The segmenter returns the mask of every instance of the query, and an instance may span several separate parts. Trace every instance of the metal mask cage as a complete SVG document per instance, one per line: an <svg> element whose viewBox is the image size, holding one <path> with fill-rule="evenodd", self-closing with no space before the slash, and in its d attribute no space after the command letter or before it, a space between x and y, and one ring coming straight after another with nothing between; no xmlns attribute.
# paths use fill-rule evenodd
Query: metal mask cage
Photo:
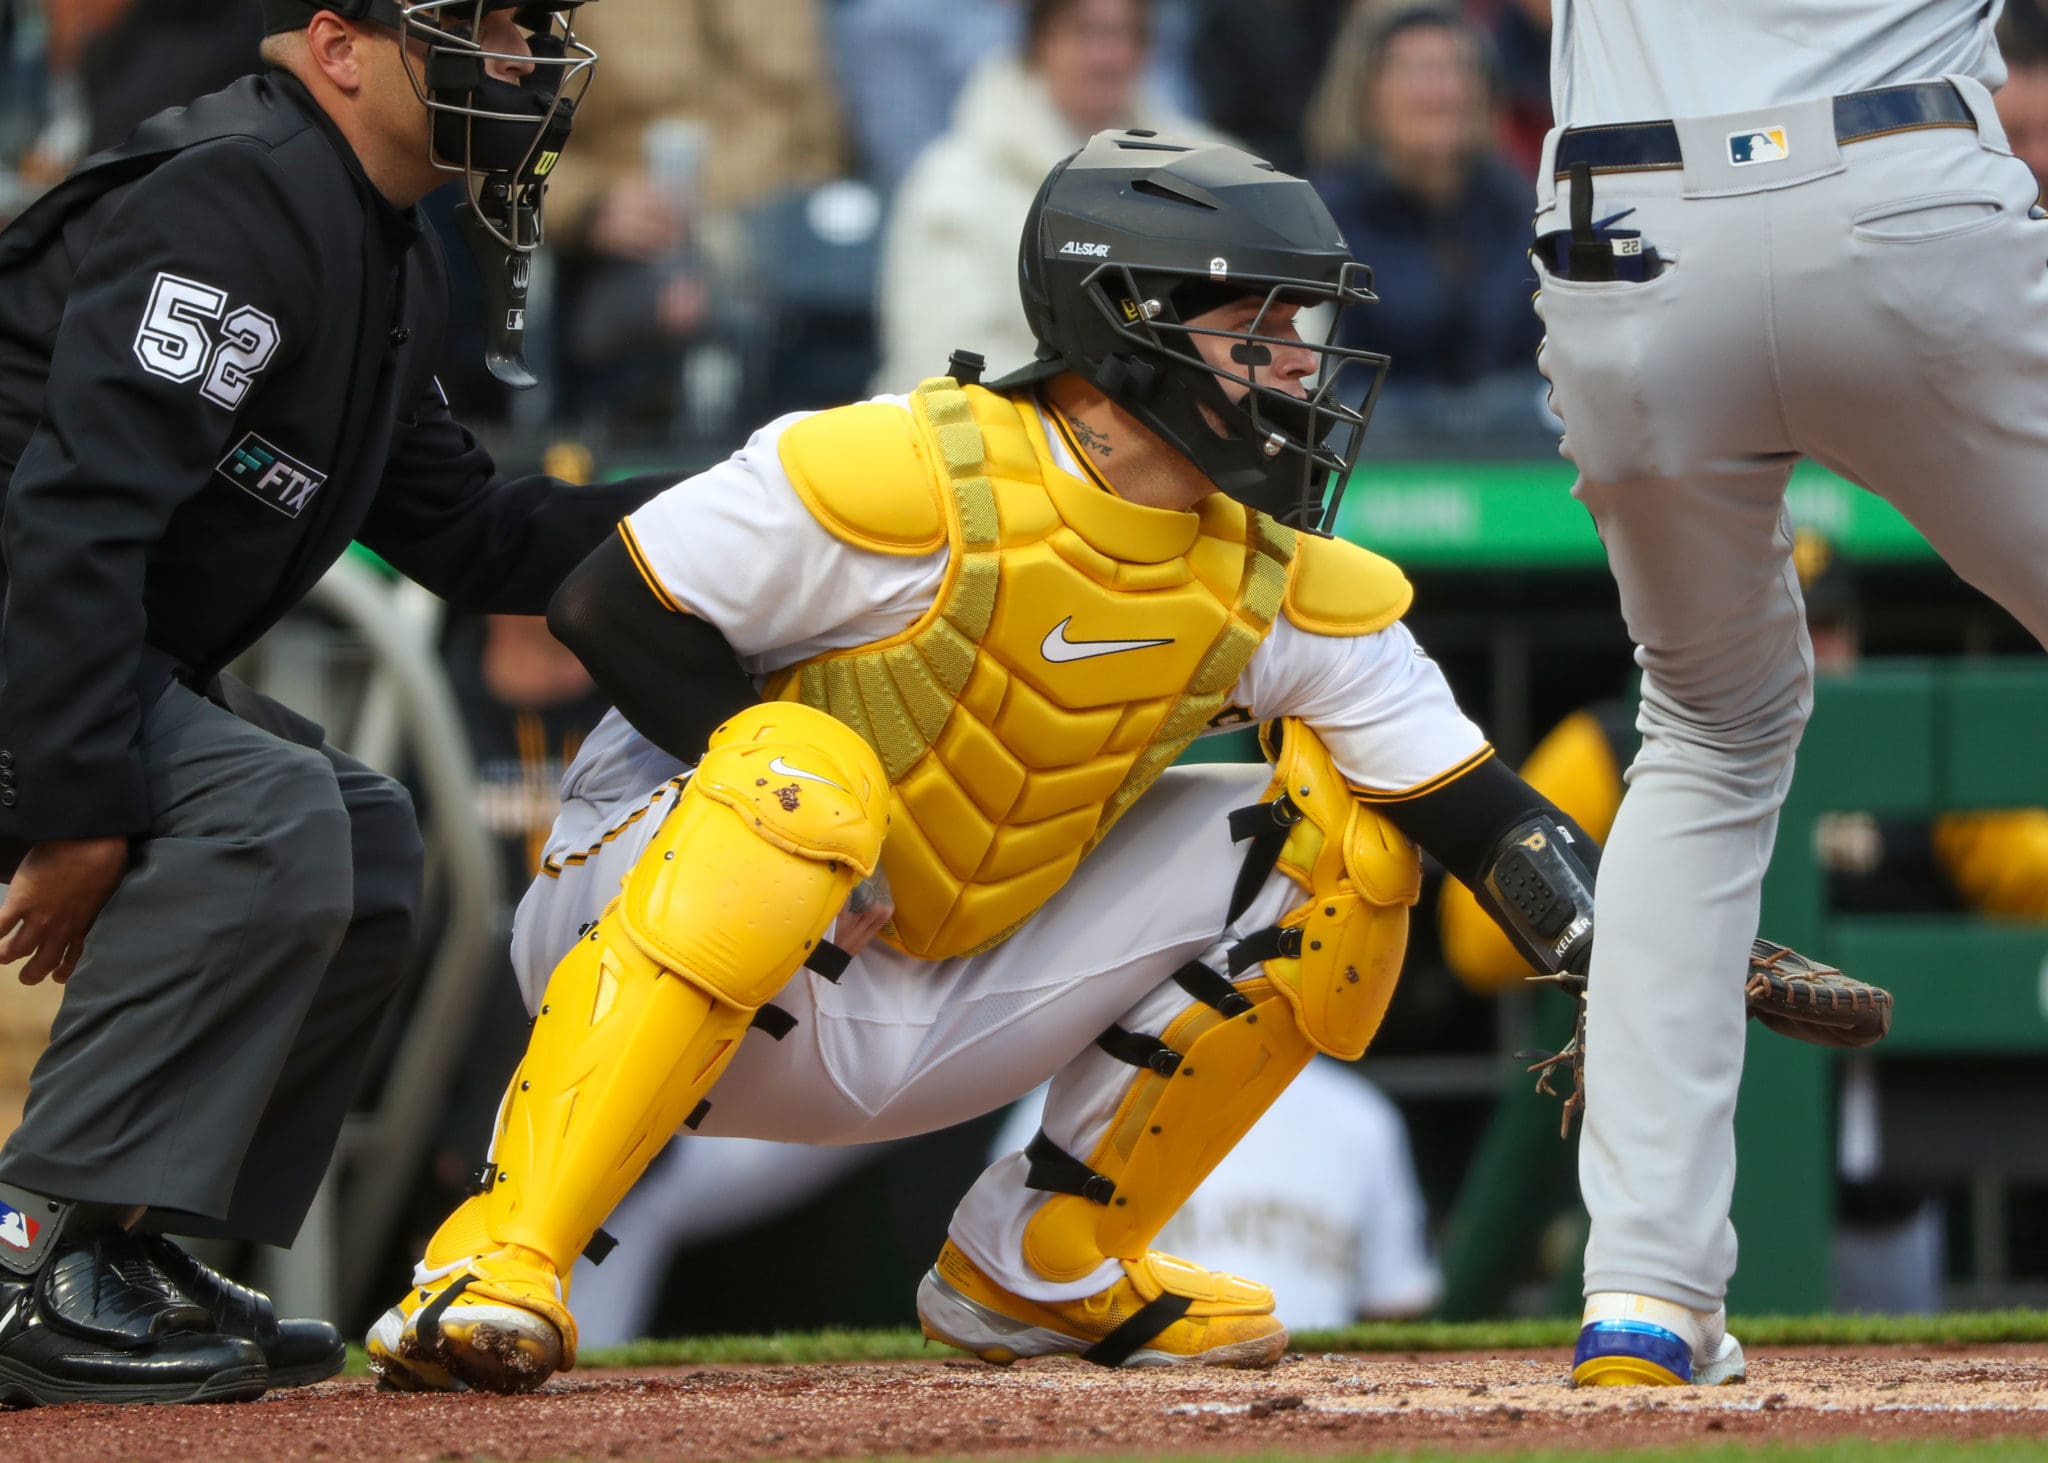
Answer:
<svg viewBox="0 0 2048 1463"><path fill-rule="evenodd" d="M418 59L409 47L402 48L409 79L430 115L459 116L465 120L463 161L451 163L438 154L430 128L428 158L439 170L463 176L470 200L494 239L509 249L525 253L545 242L538 199L543 184L517 181L536 171L544 177L541 148L564 108L579 106L592 80L598 54L575 36L571 9L538 4L516 10L515 21L529 37L529 54L487 50L480 41L486 15L504 7L490 5L488 0L411 0L402 5L403 37L423 42L428 56ZM438 99L428 77L437 56L463 59L482 72L495 62L532 68L518 87L550 98L546 113L512 113L479 106L463 106ZM531 140L516 167L506 171L480 169L473 163L478 123L515 125L531 130ZM510 191L512 208L486 207L485 192L494 182ZM529 17L545 17L544 24L529 23Z"/></svg>
<svg viewBox="0 0 2048 1463"><path fill-rule="evenodd" d="M1236 413L1265 457L1293 454L1299 461L1298 509L1280 518L1316 533L1330 533L1391 362L1385 353L1335 344L1346 310L1377 301L1368 264L1345 262L1334 285L1298 277L1233 274L1219 257L1207 271L1104 263L1083 281L1096 307L1117 333L1150 350L1202 370L1212 378L1216 399L1209 404L1226 416ZM1194 325L1180 318L1171 294L1181 282L1227 287L1249 298L1265 294L1256 314L1243 331ZM1314 388L1301 397L1256 379L1257 364L1241 360L1245 347L1307 350L1319 358ZM1322 343L1270 334L1264 327L1276 304L1334 305L1328 336ZM1193 344L1201 336L1232 342L1229 355L1242 371L1211 363ZM1346 371L1355 366L1371 374L1357 406L1349 405L1337 389ZM1138 273L1175 282L1163 292L1139 287ZM1119 276L1126 291L1114 301L1102 285L1105 276ZM1241 399L1231 402L1224 383L1246 388ZM1317 474L1326 475L1331 486L1318 489Z"/></svg>

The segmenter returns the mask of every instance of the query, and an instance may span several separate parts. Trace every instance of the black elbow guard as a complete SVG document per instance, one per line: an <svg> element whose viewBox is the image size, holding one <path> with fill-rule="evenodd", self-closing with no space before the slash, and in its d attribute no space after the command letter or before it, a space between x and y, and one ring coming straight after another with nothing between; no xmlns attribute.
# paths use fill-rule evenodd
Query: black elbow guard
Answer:
<svg viewBox="0 0 2048 1463"><path fill-rule="evenodd" d="M1524 956L1543 973L1584 972L1590 953L1593 931L1593 877L1571 831L1551 816L1539 814L1519 823L1499 840L1473 893Z"/></svg>

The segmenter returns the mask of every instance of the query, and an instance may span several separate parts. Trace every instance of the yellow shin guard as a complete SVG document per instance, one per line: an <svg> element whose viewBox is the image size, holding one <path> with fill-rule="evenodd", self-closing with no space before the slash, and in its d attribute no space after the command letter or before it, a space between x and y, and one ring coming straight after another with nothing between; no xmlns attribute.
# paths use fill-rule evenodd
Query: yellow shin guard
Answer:
<svg viewBox="0 0 2048 1463"><path fill-rule="evenodd" d="M1113 1028L1097 1044L1138 1067L1104 1138L1083 1166L1040 1135L1028 1150L1032 1185L1055 1192L1026 1226L1023 1256L1032 1269L1052 1281L1078 1281L1110 1258L1140 1262L1159 1231L1212 1169L1251 1127L1314 1054L1284 1001L1263 978L1236 988L1212 972L1208 983L1188 977L1221 1005L1193 1004L1155 1039Z"/></svg>
<svg viewBox="0 0 2048 1463"><path fill-rule="evenodd" d="M1405 948L1408 910L1419 889L1419 858L1396 829L1357 801L1310 729L1289 720L1275 755L1275 777L1260 807L1232 816L1234 832L1254 842L1229 918L1234 922L1276 868L1301 887L1307 898L1273 927L1247 937L1229 953L1229 978L1196 961L1175 975L1195 1002L1156 1038L1114 1027L1097 1041L1104 1050L1139 1069L1098 1147L1083 1163L1039 1135L1029 1150L1031 1186L1055 1193L1025 1227L1024 1258L1036 1272L1055 1282L1081 1279L1111 1257L1131 1265L1143 1260L1161 1228L1319 1049L1348 1060L1362 1055L1391 998ZM1264 973L1233 985L1257 966Z"/></svg>
<svg viewBox="0 0 2048 1463"><path fill-rule="evenodd" d="M503 1103L485 1191L457 1210L428 1247L427 1271L443 1271L466 1258L465 1297L511 1305L545 1316L561 1335L559 1367L574 1362L574 1327L559 1284L595 1231L726 1068L759 1007L779 990L814 951L854 885L875 869L887 821L888 787L872 750L842 723L798 703L752 707L723 726L614 901L552 973L522 1062ZM466 1374L459 1356L446 1362L461 1379L506 1390Z"/></svg>

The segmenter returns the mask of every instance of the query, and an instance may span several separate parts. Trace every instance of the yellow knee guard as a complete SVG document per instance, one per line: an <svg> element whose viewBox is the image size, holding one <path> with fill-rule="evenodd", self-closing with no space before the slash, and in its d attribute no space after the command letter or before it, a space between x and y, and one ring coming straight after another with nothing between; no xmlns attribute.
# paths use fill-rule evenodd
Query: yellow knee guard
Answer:
<svg viewBox="0 0 2048 1463"><path fill-rule="evenodd" d="M1231 954L1233 973L1255 958L1293 1006L1305 1033L1318 1049L1344 1060L1360 1058L1383 1018L1400 972L1406 945L1409 910L1420 894L1420 856L1402 833L1376 811L1356 799L1313 731L1291 719L1263 728L1262 737L1276 770L1263 805L1273 810L1273 825L1287 828L1276 866L1310 896L1262 938L1254 935Z"/></svg>
<svg viewBox="0 0 2048 1463"><path fill-rule="evenodd" d="M1276 774L1259 808L1233 818L1234 831L1255 841L1231 916L1233 920L1275 866L1311 896L1273 927L1242 940L1229 954L1231 977L1263 963L1264 975L1239 985L1195 962L1175 976L1197 1002L1154 1038L1113 1028L1097 1044L1140 1069L1097 1150L1083 1164L1040 1135L1029 1151L1032 1186L1055 1191L1025 1228L1025 1259L1049 1280L1078 1280L1109 1258L1137 1261L1178 1208L1319 1049L1349 1061L1361 1055L1384 1015L1405 953L1408 911L1419 893L1420 857L1395 827L1356 800L1312 731L1290 719L1277 743L1267 740Z"/></svg>
<svg viewBox="0 0 2048 1463"><path fill-rule="evenodd" d="M547 985L523 1061L507 1093L492 1149L488 1192L456 1212L428 1255L470 1246L480 1219L489 1247L518 1246L542 1256L564 1275L600 1224L725 1069L758 1007L777 992L814 951L854 885L875 870L887 822L888 787L876 756L855 733L822 712L791 702L751 707L720 728L667 818L626 878L621 894L555 969Z"/></svg>

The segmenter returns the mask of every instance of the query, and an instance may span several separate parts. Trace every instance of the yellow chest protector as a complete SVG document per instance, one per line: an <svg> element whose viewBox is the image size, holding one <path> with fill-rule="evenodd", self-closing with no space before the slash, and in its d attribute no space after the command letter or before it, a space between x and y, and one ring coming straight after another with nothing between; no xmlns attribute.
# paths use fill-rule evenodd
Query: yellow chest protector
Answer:
<svg viewBox="0 0 2048 1463"><path fill-rule="evenodd" d="M818 414L785 431L779 449L783 468L821 523L845 541L876 552L917 556L948 548L947 574L927 614L891 640L812 658L777 675L769 694L823 709L857 731L878 752L894 796L884 862L897 908L887 939L920 958L942 959L995 945L1056 892L1122 813L1213 719L1287 600L1303 537L1218 493L1189 513L1131 505L1058 466L1033 405L939 377L918 388L908 410L875 402ZM1387 573L1385 624L1406 610L1406 583L1389 564L1352 550Z"/></svg>

